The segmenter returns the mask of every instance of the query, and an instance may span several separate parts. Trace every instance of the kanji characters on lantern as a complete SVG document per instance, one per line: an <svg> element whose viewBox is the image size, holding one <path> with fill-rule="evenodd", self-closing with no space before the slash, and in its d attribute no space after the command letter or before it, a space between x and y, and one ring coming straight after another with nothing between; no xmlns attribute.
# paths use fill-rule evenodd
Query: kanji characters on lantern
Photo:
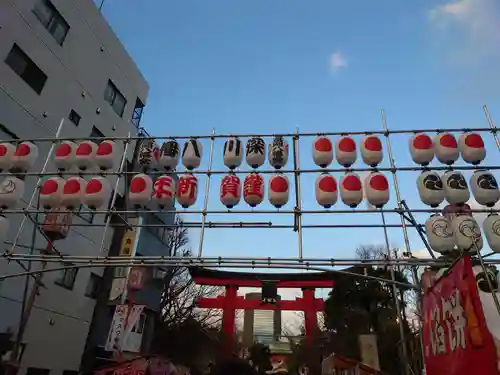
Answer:
<svg viewBox="0 0 500 375"><path fill-rule="evenodd" d="M370 166L375 167L382 161L383 157L383 151L382 144L379 138L375 135L368 135L364 137L361 143L361 152L362 158L364 163Z"/></svg>
<svg viewBox="0 0 500 375"><path fill-rule="evenodd" d="M195 204L197 198L198 190L198 182L197 178L193 175L189 174L185 174L179 178L177 190L177 201L183 208L187 208Z"/></svg>
<svg viewBox="0 0 500 375"><path fill-rule="evenodd" d="M12 167L14 159L14 155L17 147L10 143L6 142L3 143L0 143L0 172L8 170Z"/></svg>
<svg viewBox="0 0 500 375"><path fill-rule="evenodd" d="M190 139L185 142L182 154L182 163L186 169L191 170L198 168L200 166L202 154L202 146L201 142L197 139Z"/></svg>
<svg viewBox="0 0 500 375"><path fill-rule="evenodd" d="M243 156L243 144L240 139L236 137L232 137L224 142L223 158L225 166L230 169L234 169L240 166L242 162Z"/></svg>
<svg viewBox="0 0 500 375"><path fill-rule="evenodd" d="M339 164L347 168L354 164L357 158L356 144L353 138L349 136L341 136L336 143L336 148L335 153L337 161Z"/></svg>
<svg viewBox="0 0 500 375"><path fill-rule="evenodd" d="M435 152L437 158L440 162L444 164L451 165L456 162L459 156L459 151L456 139L453 134L447 132L443 132L438 134L435 138L434 142Z"/></svg>
<svg viewBox="0 0 500 375"><path fill-rule="evenodd" d="M142 170L145 172L156 167L157 161L158 152L158 148L154 139L145 139L140 141L138 156L138 163Z"/></svg>
<svg viewBox="0 0 500 375"><path fill-rule="evenodd" d="M73 168L76 164L76 151L78 146L74 142L68 141L63 141L56 146L54 161L57 169L61 171L67 171Z"/></svg>
<svg viewBox="0 0 500 375"><path fill-rule="evenodd" d="M475 219L470 215L458 215L453 218L452 223L452 227L454 235L455 243L458 249L458 250L466 252L475 253L476 249L481 250L483 246L483 242L480 229Z"/></svg>
<svg viewBox="0 0 500 375"><path fill-rule="evenodd" d="M361 180L357 174L349 172L342 177L340 181L340 193L341 199L343 203L352 208L357 207L361 202L363 198L363 192Z"/></svg>
<svg viewBox="0 0 500 375"><path fill-rule="evenodd" d="M86 181L82 178L78 176L72 176L67 179L64 185L62 198L61 202L61 206L65 207L70 210L78 209L83 202L85 191Z"/></svg>
<svg viewBox="0 0 500 375"><path fill-rule="evenodd" d="M434 156L434 145L432 140L430 136L424 133L416 133L410 140L410 144L409 146L412 159L415 163L421 165L425 166L429 164L433 160Z"/></svg>
<svg viewBox="0 0 500 375"><path fill-rule="evenodd" d="M24 193L25 189L25 182L14 175L8 174L2 182L0 182L0 208L5 209L10 209L15 208L17 204L22 197Z"/></svg>
<svg viewBox="0 0 500 375"><path fill-rule="evenodd" d="M244 181L243 194L244 199L247 204L252 207L256 207L258 205L263 201L264 195L264 178L260 174L256 173L252 173L247 175Z"/></svg>
<svg viewBox="0 0 500 375"><path fill-rule="evenodd" d="M114 141L110 140L104 140L98 145L95 158L96 165L98 166L100 170L104 171L114 169L116 161L117 161L119 152L117 145Z"/></svg>
<svg viewBox="0 0 500 375"><path fill-rule="evenodd" d="M161 148L159 151L158 161L159 165L163 167L165 170L169 171L174 169L177 167L179 159L180 150L178 142L174 140L168 140L162 144Z"/></svg>
<svg viewBox="0 0 500 375"><path fill-rule="evenodd" d="M497 253L500 253L500 216L496 213L492 213L487 217L483 223L483 230L488 243L491 250Z"/></svg>
<svg viewBox="0 0 500 375"><path fill-rule="evenodd" d="M266 146L265 142L262 138L258 137L253 137L248 140L246 147L246 158L248 165L255 169L258 168L264 164L266 157Z"/></svg>
<svg viewBox="0 0 500 375"><path fill-rule="evenodd" d="M172 176L166 175L162 175L154 182L153 191L153 198L158 204L161 209L172 206L174 202L175 194L176 191L175 186L175 182Z"/></svg>
<svg viewBox="0 0 500 375"><path fill-rule="evenodd" d="M112 190L109 181L105 177L101 176L97 176L90 179L87 183L85 187L85 191L83 199L83 203L93 210L100 209L104 207L108 204L111 194Z"/></svg>
<svg viewBox="0 0 500 375"><path fill-rule="evenodd" d="M80 142L79 142L76 150L75 157L75 164L80 170L84 171L91 168L95 166L95 159L98 146L97 144L89 140L85 140Z"/></svg>
<svg viewBox="0 0 500 375"><path fill-rule="evenodd" d="M425 225L427 237L430 247L435 251L441 253L445 253L453 250L455 245L455 240L453 234L453 230L450 221L443 216L439 214L434 214L427 219Z"/></svg>
<svg viewBox="0 0 500 375"><path fill-rule="evenodd" d="M153 182L150 176L144 173L140 173L135 175L132 179L130 183L129 194L129 200L134 207L139 207L144 206L150 202L152 196L153 186Z"/></svg>
<svg viewBox="0 0 500 375"><path fill-rule="evenodd" d="M417 180L417 185L420 198L423 203L432 207L436 207L440 205L443 201L445 197L443 182L440 175L434 171L423 171L419 176Z"/></svg>
<svg viewBox="0 0 500 375"><path fill-rule="evenodd" d="M56 176L48 178L44 181L40 187L39 200L40 204L43 208L48 209L56 208L60 206L63 198L65 181L63 178Z"/></svg>
<svg viewBox="0 0 500 375"><path fill-rule="evenodd" d="M26 171L33 166L34 162L35 163L39 153L38 146L31 142L26 141L22 142L18 145L14 154L12 168L21 171Z"/></svg>
<svg viewBox="0 0 500 375"><path fill-rule="evenodd" d="M289 180L284 174L278 174L271 177L269 181L268 192L268 198L271 204L277 208L280 208L288 202L289 196Z"/></svg>
<svg viewBox="0 0 500 375"><path fill-rule="evenodd" d="M221 182L220 191L220 199L222 204L228 208L232 208L238 204L241 198L241 182L237 175L230 174L223 177Z"/></svg>
<svg viewBox="0 0 500 375"><path fill-rule="evenodd" d="M484 205L488 207L493 207L500 199L500 192L498 184L496 179L493 174L489 171L485 170L476 170L472 175L470 180L470 184L473 195L476 200L479 204Z"/></svg>
<svg viewBox="0 0 500 375"><path fill-rule="evenodd" d="M338 197L338 193L337 184L335 177L327 173L323 173L318 176L316 180L315 187L315 194L317 203L325 208L329 208L334 205L337 201Z"/></svg>
<svg viewBox="0 0 500 375"><path fill-rule="evenodd" d="M444 189L446 200L451 204L463 204L469 200L470 194L467 183L462 173L454 170L451 170L444 173L442 178L443 180Z"/></svg>
<svg viewBox="0 0 500 375"><path fill-rule="evenodd" d="M273 168L278 169L283 168L286 164L288 160L288 156L289 150L288 144L285 139L281 136L275 136L272 142L269 146L269 153L268 157L269 159L269 163Z"/></svg>
<svg viewBox="0 0 500 375"><path fill-rule="evenodd" d="M320 136L315 139L313 144L313 148L312 150L314 163L322 168L326 168L328 166L332 163L334 157L333 152L333 146L331 141L328 137L324 136Z"/></svg>
<svg viewBox="0 0 500 375"><path fill-rule="evenodd" d="M486 151L483 140L480 134L472 132L466 132L460 137L458 145L462 158L466 162L475 165L479 164L485 159L486 155Z"/></svg>
<svg viewBox="0 0 500 375"><path fill-rule="evenodd" d="M367 201L372 205L378 208L380 208L387 204L389 200L389 184L387 179L382 173L376 172L371 172L366 178L364 182L364 187Z"/></svg>

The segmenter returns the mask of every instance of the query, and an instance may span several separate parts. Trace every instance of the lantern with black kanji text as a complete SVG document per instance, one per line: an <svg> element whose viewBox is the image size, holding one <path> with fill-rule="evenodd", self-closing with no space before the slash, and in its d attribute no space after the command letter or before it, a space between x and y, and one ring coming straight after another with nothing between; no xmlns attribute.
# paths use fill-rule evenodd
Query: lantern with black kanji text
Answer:
<svg viewBox="0 0 500 375"><path fill-rule="evenodd" d="M269 146L268 155L269 163L273 168L277 169L281 169L287 164L288 158L289 149L287 141L285 140L283 136L275 136L272 142Z"/></svg>
<svg viewBox="0 0 500 375"><path fill-rule="evenodd" d="M55 208L60 206L62 201L64 190L65 180L59 176L55 176L49 178L44 181L40 187L39 200L41 206L46 209L50 209Z"/></svg>
<svg viewBox="0 0 500 375"><path fill-rule="evenodd" d="M467 252L474 254L476 253L476 250L481 250L483 246L483 242L481 232L479 227L475 219L470 215L456 215L452 220L452 227L455 240L455 244L460 251Z"/></svg>
<svg viewBox="0 0 500 375"><path fill-rule="evenodd" d="M488 243L491 250L497 253L500 253L500 216L496 213L492 213L487 217L483 223L483 230Z"/></svg>
<svg viewBox="0 0 500 375"><path fill-rule="evenodd" d="M12 167L13 163L14 155L16 150L16 146L10 143L6 142L2 143L0 143L0 172L8 170Z"/></svg>
<svg viewBox="0 0 500 375"><path fill-rule="evenodd" d="M182 163L186 169L191 170L195 169L199 167L201 163L202 154L203 150L201 142L197 139L190 139L185 142L182 154Z"/></svg>
<svg viewBox="0 0 500 375"><path fill-rule="evenodd" d="M73 142L69 141L63 141L57 145L55 151L54 162L58 170L63 171L67 171L73 168L76 164L76 156L77 144Z"/></svg>
<svg viewBox="0 0 500 375"><path fill-rule="evenodd" d="M461 172L455 170L451 170L444 173L442 177L443 181L445 196L447 201L451 204L456 204L458 205L463 204L468 201L470 197L470 193L468 187L467 182Z"/></svg>
<svg viewBox="0 0 500 375"><path fill-rule="evenodd" d="M486 151L485 147L484 142L480 134L472 132L466 132L460 137L458 145L462 158L466 162L475 165L479 164L485 159L486 155Z"/></svg>
<svg viewBox="0 0 500 375"><path fill-rule="evenodd" d="M83 203L93 210L100 209L107 205L109 201L111 194L112 189L108 180L103 176L97 176L90 179L87 183L85 187L85 192L83 200Z"/></svg>
<svg viewBox="0 0 500 375"><path fill-rule="evenodd" d="M433 160L434 156L434 145L432 140L430 136L424 133L418 133L410 138L409 146L412 159L415 163L424 166L429 164Z"/></svg>
<svg viewBox="0 0 500 375"><path fill-rule="evenodd" d="M14 175L8 174L0 184L0 208L5 209L10 209L15 208L21 198L24 194L25 188L25 182L19 178Z"/></svg>
<svg viewBox="0 0 500 375"><path fill-rule="evenodd" d="M479 204L484 205L488 207L493 207L500 199L500 192L497 180L491 172L486 170L476 170L472 175L470 181L470 186L475 199Z"/></svg>
<svg viewBox="0 0 500 375"><path fill-rule="evenodd" d="M363 138L361 144L361 148L360 146L362 158L364 163L372 167L376 167L383 159L383 151L382 144L379 138L375 135L368 135Z"/></svg>
<svg viewBox="0 0 500 375"><path fill-rule="evenodd" d="M266 157L266 145L264 140L260 137L253 137L248 140L246 147L246 158L248 165L255 169L263 165L265 161Z"/></svg>
<svg viewBox="0 0 500 375"><path fill-rule="evenodd" d="M177 141L173 140L168 140L163 143L159 151L158 162L159 165L168 171L176 168L178 164L180 151L179 145Z"/></svg>
<svg viewBox="0 0 500 375"><path fill-rule="evenodd" d="M417 185L418 191L420 198L423 203L432 207L436 207L440 205L443 201L445 197L443 182L440 175L437 172L428 170L421 173L417 179Z"/></svg>
<svg viewBox="0 0 500 375"><path fill-rule="evenodd" d="M380 208L387 204L389 200L389 184L387 178L382 173L376 172L372 172L365 178L364 183L364 187L367 201L372 205L378 208Z"/></svg>
<svg viewBox="0 0 500 375"><path fill-rule="evenodd" d="M195 204L197 199L198 189L198 180L194 175L190 174L185 174L179 178L176 197L177 197L177 201L183 208L187 208Z"/></svg>
<svg viewBox="0 0 500 375"><path fill-rule="evenodd" d="M277 208L281 208L283 206L288 202L289 198L289 180L285 175L281 174L276 174L269 179L268 192L268 198L270 203Z"/></svg>
<svg viewBox="0 0 500 375"><path fill-rule="evenodd" d="M22 171L26 171L33 166L36 161L38 157L39 151L38 146L31 142L27 141L20 143L17 147L13 159L13 164L12 168L16 170Z"/></svg>
<svg viewBox="0 0 500 375"><path fill-rule="evenodd" d="M222 204L228 208L232 208L238 204L241 198L241 182L237 175L230 174L223 177L221 181L220 192L220 199Z"/></svg>
<svg viewBox="0 0 500 375"><path fill-rule="evenodd" d="M62 198L61 205L66 208L70 210L74 210L80 207L83 202L85 191L86 181L82 177L76 176L72 176L67 179L64 185Z"/></svg>
<svg viewBox="0 0 500 375"><path fill-rule="evenodd" d="M162 175L154 182L153 191L153 198L159 205L160 209L164 209L165 207L169 207L173 206L175 195L176 188L175 181L172 176L166 175Z"/></svg>
<svg viewBox="0 0 500 375"><path fill-rule="evenodd" d="M98 145L95 158L96 164L100 170L104 171L114 169L116 161L118 160L119 151L117 145L114 141L110 140L104 140Z"/></svg>
<svg viewBox="0 0 500 375"><path fill-rule="evenodd" d="M143 172L146 172L152 169L156 168L158 152L158 148L155 140L153 138L140 140L140 143L138 155L138 163Z"/></svg>
<svg viewBox="0 0 500 375"><path fill-rule="evenodd" d="M144 206L150 202L152 194L153 188L153 183L152 179L148 174L140 173L135 175L132 179L130 183L129 194L129 199L130 203L136 207Z"/></svg>
<svg viewBox="0 0 500 375"><path fill-rule="evenodd" d="M261 203L262 203L264 196L264 178L260 174L256 173L252 173L247 175L244 181L243 194L244 199L247 204L252 207L255 207Z"/></svg>
<svg viewBox="0 0 500 375"><path fill-rule="evenodd" d="M333 151L333 146L331 141L328 137L324 136L320 136L315 139L313 146L312 150L313 154L313 159L314 163L322 168L325 168L330 165L334 158Z"/></svg>
<svg viewBox="0 0 500 375"><path fill-rule="evenodd" d="M443 216L439 214L434 214L427 219L425 223L425 227L428 241L431 248L435 251L441 253L445 253L454 250L455 240L453 235L453 231L451 223L448 219Z"/></svg>
<svg viewBox="0 0 500 375"><path fill-rule="evenodd" d="M459 151L456 139L453 134L446 132L437 134L434 140L435 153L437 158L440 162L444 164L451 165L456 162L459 156Z"/></svg>
<svg viewBox="0 0 500 375"><path fill-rule="evenodd" d="M338 163L343 166L347 168L354 164L357 158L357 153L355 140L349 136L340 136L336 143L335 155Z"/></svg>
<svg viewBox="0 0 500 375"><path fill-rule="evenodd" d="M341 199L343 203L352 208L357 207L361 202L363 198L363 192L361 180L357 174L349 172L342 177L340 181L340 193Z"/></svg>
<svg viewBox="0 0 500 375"><path fill-rule="evenodd" d="M230 169L234 169L240 166L242 162L243 156L243 144L240 139L236 137L232 137L224 142L223 158L225 166Z"/></svg>
<svg viewBox="0 0 500 375"><path fill-rule="evenodd" d="M329 208L334 205L337 201L338 197L338 193L337 184L335 177L327 173L323 173L318 176L316 180L315 187L315 194L317 203L325 208Z"/></svg>

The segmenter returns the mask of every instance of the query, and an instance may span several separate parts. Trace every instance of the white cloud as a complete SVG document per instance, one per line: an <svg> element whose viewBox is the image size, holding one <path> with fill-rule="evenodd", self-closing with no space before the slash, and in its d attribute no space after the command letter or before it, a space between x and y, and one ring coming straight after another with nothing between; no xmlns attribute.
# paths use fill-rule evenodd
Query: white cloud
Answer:
<svg viewBox="0 0 500 375"><path fill-rule="evenodd" d="M336 72L340 71L348 66L348 61L344 54L340 51L336 51L330 55L329 62L330 67L331 71Z"/></svg>

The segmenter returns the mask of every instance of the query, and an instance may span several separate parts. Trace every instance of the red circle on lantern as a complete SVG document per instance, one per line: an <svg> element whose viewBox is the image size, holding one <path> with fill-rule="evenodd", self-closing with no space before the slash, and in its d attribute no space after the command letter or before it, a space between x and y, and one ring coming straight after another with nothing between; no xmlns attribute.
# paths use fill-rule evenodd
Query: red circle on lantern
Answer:
<svg viewBox="0 0 500 375"><path fill-rule="evenodd" d="M351 191L361 191L362 188L360 178L354 175L347 175L349 176L345 176L342 182L344 189Z"/></svg>
<svg viewBox="0 0 500 375"><path fill-rule="evenodd" d="M57 149L56 150L56 157L66 157L71 154L72 149L71 145L67 143L62 143L64 144L59 145Z"/></svg>
<svg viewBox="0 0 500 375"><path fill-rule="evenodd" d="M356 149L356 145L354 141L351 137L344 137L342 138L341 138L338 144L338 147L340 151L345 152L354 152Z"/></svg>
<svg viewBox="0 0 500 375"><path fill-rule="evenodd" d="M370 136L365 139L364 144L365 148L370 151L374 151L377 152L382 150L382 144L379 138L375 136Z"/></svg>
<svg viewBox="0 0 500 375"><path fill-rule="evenodd" d="M274 176L271 180L270 184L272 192L282 193L286 192L288 189L288 181L285 177L281 176Z"/></svg>
<svg viewBox="0 0 500 375"><path fill-rule="evenodd" d="M370 177L369 184L373 189L380 191L384 191L388 190L388 182L385 176L381 174L375 174Z"/></svg>
<svg viewBox="0 0 500 375"><path fill-rule="evenodd" d="M103 185L100 180L95 179L91 179L87 184L85 189L85 193L88 194L94 194L99 193L102 189L103 191Z"/></svg>
<svg viewBox="0 0 500 375"><path fill-rule="evenodd" d="M457 142L455 138L452 134L447 133L443 135L442 135L439 140L440 145L447 148L457 148Z"/></svg>
<svg viewBox="0 0 500 375"><path fill-rule="evenodd" d="M65 184L63 189L63 193L66 194L75 194L81 191L81 181L78 179L69 179Z"/></svg>
<svg viewBox="0 0 500 375"><path fill-rule="evenodd" d="M320 179L318 186L321 191L328 192L336 192L337 190L337 184L335 178L332 176L327 176L322 176Z"/></svg>
<svg viewBox="0 0 500 375"><path fill-rule="evenodd" d="M40 194L43 195L48 195L57 192L59 185L55 180L51 179L50 179L46 181L45 181L42 186L40 190Z"/></svg>
<svg viewBox="0 0 500 375"><path fill-rule="evenodd" d="M130 192L133 193L140 193L146 190L147 185L146 180L144 177L136 177L131 181L130 188Z"/></svg>
<svg viewBox="0 0 500 375"><path fill-rule="evenodd" d="M8 151L7 147L4 145L0 145L0 156L2 157L7 155Z"/></svg>
<svg viewBox="0 0 500 375"><path fill-rule="evenodd" d="M413 147L417 149L428 150L426 149L431 149L433 145L432 139L426 134L419 134L414 137L413 142Z"/></svg>
<svg viewBox="0 0 500 375"><path fill-rule="evenodd" d="M113 146L111 143L107 142L102 142L104 143L99 144L96 154L101 156L110 155L112 154L113 150Z"/></svg>
<svg viewBox="0 0 500 375"><path fill-rule="evenodd" d="M90 143L86 142L78 145L76 152L76 155L83 156L87 156L91 154L92 152L92 147Z"/></svg>
<svg viewBox="0 0 500 375"><path fill-rule="evenodd" d="M315 142L314 147L316 151L321 152L328 152L332 151L332 144L329 138L325 137L319 137Z"/></svg>
<svg viewBox="0 0 500 375"><path fill-rule="evenodd" d="M468 134L465 138L465 142L466 146L473 148L482 148L484 147L484 143L482 138L479 134L475 133L470 133L472 134Z"/></svg>
<svg viewBox="0 0 500 375"><path fill-rule="evenodd" d="M31 150L31 149L27 144L23 143L21 143L17 148L15 152L15 155L18 156L27 156L30 154Z"/></svg>

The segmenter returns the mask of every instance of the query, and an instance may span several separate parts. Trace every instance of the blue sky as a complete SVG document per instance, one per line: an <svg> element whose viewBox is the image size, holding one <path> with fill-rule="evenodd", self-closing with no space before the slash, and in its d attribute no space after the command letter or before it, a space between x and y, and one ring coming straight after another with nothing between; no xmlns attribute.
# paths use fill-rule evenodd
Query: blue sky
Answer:
<svg viewBox="0 0 500 375"><path fill-rule="evenodd" d="M494 118L500 115L500 76L498 72L500 61L500 2L496 0L418 1L387 0L375 1L361 0L341 1L327 0L303 1L295 0L215 1L106 0L102 11L150 84L150 93L142 124L153 134L209 134L213 126L219 132L294 132L297 125L303 131L381 130L380 108L385 108L390 129L399 129L435 127L488 126L481 107L487 103ZM297 255L297 236L290 230L231 230L207 229L205 238L204 255L219 255L292 257ZM357 244L383 243L383 230L308 230L304 234L304 257L353 257ZM304 223L379 223L378 215L320 215L304 218ZM399 176L403 198L413 207L419 206L415 184L416 174L403 173ZM281 215L210 215L208 220L257 220L292 223L292 218ZM317 209L314 197L314 175L304 175L302 179L302 201L304 209ZM408 148L408 136L396 136L393 140L396 164L411 165ZM301 166L312 167L311 150L312 139L301 139ZM220 175L212 179L209 208L222 209L218 199ZM222 141L215 143L214 168L222 169ZM488 139L488 162L497 164L499 155L492 140ZM395 246L404 246L400 231L390 230L390 242ZM410 230L412 250L423 248L414 230ZM198 234L192 230L193 246L197 251ZM208 145L204 144L204 167L208 160ZM201 208L204 199L201 193L196 207ZM398 223L400 219L393 215L387 222ZM396 203L393 198L388 206L394 207ZM192 215L188 220L200 220Z"/></svg>

